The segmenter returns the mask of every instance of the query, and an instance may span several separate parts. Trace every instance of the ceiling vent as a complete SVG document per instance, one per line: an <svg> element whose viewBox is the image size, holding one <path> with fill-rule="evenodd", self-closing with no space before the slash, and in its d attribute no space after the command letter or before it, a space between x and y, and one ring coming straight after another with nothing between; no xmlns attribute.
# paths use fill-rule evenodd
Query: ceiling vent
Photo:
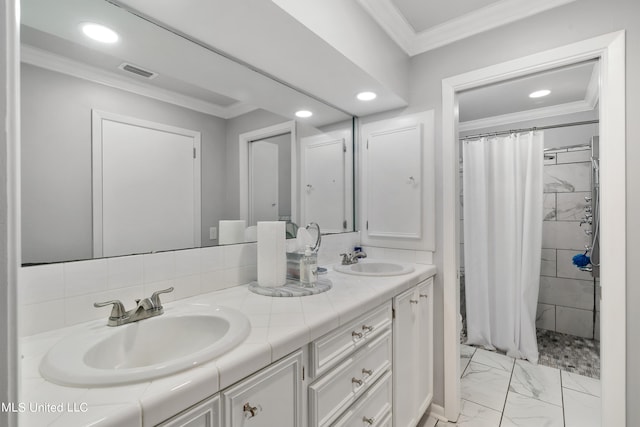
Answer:
<svg viewBox="0 0 640 427"><path fill-rule="evenodd" d="M126 71L148 79L153 79L159 75L154 72L140 68L129 63L122 63L118 68L124 71Z"/></svg>

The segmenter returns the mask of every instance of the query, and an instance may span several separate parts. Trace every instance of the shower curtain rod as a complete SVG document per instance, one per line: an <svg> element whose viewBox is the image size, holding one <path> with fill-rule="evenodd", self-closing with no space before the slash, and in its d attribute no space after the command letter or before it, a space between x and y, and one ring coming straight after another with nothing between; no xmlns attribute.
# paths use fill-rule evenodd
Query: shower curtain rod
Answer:
<svg viewBox="0 0 640 427"><path fill-rule="evenodd" d="M483 133L481 134L472 135L460 138L460 141L490 136L495 136L516 133L550 129L567 127L574 126L593 124L599 123L599 120L590 120L588 121L584 121L567 123L561 124L527 128L518 129L501 131Z"/></svg>

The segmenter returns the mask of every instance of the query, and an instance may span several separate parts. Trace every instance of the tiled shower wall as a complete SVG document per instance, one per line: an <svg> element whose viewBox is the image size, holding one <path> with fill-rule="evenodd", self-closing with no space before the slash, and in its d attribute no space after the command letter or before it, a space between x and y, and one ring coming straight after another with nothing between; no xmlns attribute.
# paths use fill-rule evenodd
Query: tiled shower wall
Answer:
<svg viewBox="0 0 640 427"><path fill-rule="evenodd" d="M585 245L591 245L591 237L585 234L585 229L592 229L587 223L581 227L579 222L584 216L586 206L590 204L584 197L591 197L591 149L575 149L555 152L554 159L545 159L544 172L544 214L540 286L538 302L537 327L543 329L589 338L593 338L594 320L594 283L590 273L578 269L572 262L573 255L585 252Z"/></svg>

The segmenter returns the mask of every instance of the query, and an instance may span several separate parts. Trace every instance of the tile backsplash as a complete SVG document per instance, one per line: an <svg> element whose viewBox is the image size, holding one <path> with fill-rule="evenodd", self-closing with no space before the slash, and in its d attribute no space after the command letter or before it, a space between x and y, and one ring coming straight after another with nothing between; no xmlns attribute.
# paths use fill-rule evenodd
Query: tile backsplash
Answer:
<svg viewBox="0 0 640 427"><path fill-rule="evenodd" d="M19 285L19 330L22 337L91 320L108 317L111 307L94 308L92 303L120 299L127 309L132 307L135 299L147 297L154 291L174 286L174 292L162 295L162 300L167 302L248 283L257 279L257 243L201 248L128 256L23 267L20 272ZM360 243L359 232L323 236L319 256L319 264L324 265L334 264L340 260L339 254Z"/></svg>

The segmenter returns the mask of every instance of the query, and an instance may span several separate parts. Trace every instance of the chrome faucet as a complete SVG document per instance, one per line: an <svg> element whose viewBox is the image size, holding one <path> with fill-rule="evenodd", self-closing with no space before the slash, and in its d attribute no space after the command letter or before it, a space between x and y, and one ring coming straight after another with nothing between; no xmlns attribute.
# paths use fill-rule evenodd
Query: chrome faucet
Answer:
<svg viewBox="0 0 640 427"><path fill-rule="evenodd" d="M106 301L108 302L93 303L96 308L107 306L112 304L113 307L107 323L108 326L118 326L139 321L145 319L163 314L164 310L159 297L160 294L172 292L175 288L171 287L170 288L154 292L151 297L136 301L137 306L131 310L126 311L122 302L118 300Z"/></svg>
<svg viewBox="0 0 640 427"><path fill-rule="evenodd" d="M366 253L362 251L358 251L356 252L349 252L340 254L343 258L341 264L344 265L348 265L355 264L357 263L359 259L368 257Z"/></svg>

